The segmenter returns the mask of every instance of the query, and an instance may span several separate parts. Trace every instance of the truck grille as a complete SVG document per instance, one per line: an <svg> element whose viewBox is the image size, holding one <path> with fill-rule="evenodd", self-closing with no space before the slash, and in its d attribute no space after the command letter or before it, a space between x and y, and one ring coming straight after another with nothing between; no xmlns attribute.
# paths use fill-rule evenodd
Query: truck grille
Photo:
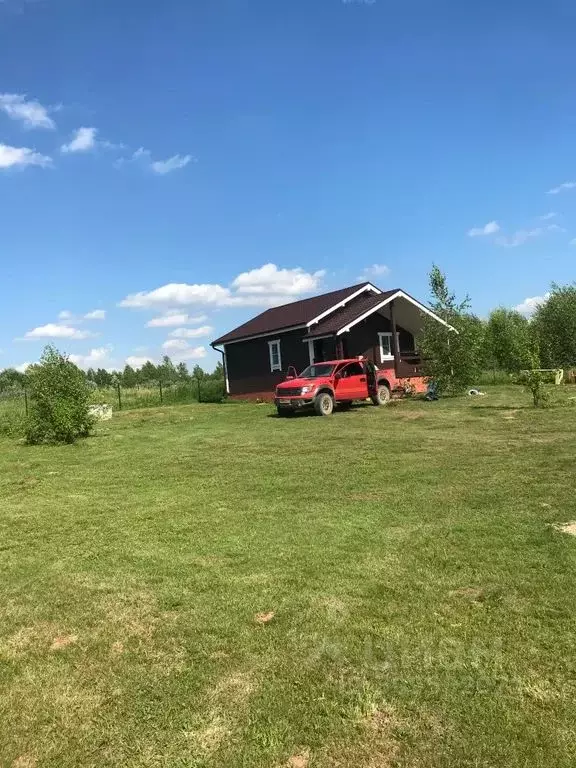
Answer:
<svg viewBox="0 0 576 768"><path fill-rule="evenodd" d="M301 392L301 387L292 387L290 388L282 388L276 390L276 397L286 397L299 396Z"/></svg>

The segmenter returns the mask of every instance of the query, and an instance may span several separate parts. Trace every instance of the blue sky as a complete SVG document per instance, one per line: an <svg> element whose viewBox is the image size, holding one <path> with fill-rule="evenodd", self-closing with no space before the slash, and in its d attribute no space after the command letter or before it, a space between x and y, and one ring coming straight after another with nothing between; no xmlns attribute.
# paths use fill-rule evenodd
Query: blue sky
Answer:
<svg viewBox="0 0 576 768"><path fill-rule="evenodd" d="M218 361L208 342L271 304L351 284L366 274L382 287L400 287L427 300L427 271L437 261L458 293L470 293L475 311L483 315L496 305L515 306L546 293L551 281L572 282L576 255L576 98L576 6L567 0L464 3L422 0L122 0L0 0L0 250L3 297L0 306L0 368L36 360L44 344L53 341L82 365L118 366L168 354L210 368Z"/></svg>

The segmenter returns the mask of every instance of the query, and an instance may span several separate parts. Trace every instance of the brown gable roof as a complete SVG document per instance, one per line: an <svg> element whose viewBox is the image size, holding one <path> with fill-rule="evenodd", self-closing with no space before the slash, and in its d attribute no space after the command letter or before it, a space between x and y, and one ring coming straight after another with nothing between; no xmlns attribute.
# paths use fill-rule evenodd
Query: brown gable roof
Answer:
<svg viewBox="0 0 576 768"><path fill-rule="evenodd" d="M330 335L335 334L341 329L394 294L399 290L395 289L376 294L369 292L361 294L343 307L337 310L318 323L310 327L308 334L305 338L311 338L323 335Z"/></svg>
<svg viewBox="0 0 576 768"><path fill-rule="evenodd" d="M270 308L242 325L217 339L211 344L220 344L238 340L255 335L271 333L295 326L304 325L369 283L365 282L359 284L306 299L297 301L277 307Z"/></svg>

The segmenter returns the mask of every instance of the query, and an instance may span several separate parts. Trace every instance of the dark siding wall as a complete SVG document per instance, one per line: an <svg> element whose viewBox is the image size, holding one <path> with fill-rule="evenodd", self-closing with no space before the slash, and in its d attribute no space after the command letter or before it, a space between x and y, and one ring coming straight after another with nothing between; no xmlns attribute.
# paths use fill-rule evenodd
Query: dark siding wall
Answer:
<svg viewBox="0 0 576 768"><path fill-rule="evenodd" d="M378 332L391 332L390 320L376 313L352 328L349 333L341 334L345 342L345 354L351 357L362 355L370 359L381 368L394 368L394 361L380 361ZM397 324L397 330L399 332L400 352L414 351L414 336Z"/></svg>
<svg viewBox="0 0 576 768"><path fill-rule="evenodd" d="M225 346L228 378L231 395L240 395L254 393L273 392L277 384L284 379L289 366L293 365L299 373L309 364L308 344L302 341L306 332L306 328L284 333L280 333L256 339L228 344ZM279 338L281 342L281 353L282 371L270 372L269 348L268 342Z"/></svg>

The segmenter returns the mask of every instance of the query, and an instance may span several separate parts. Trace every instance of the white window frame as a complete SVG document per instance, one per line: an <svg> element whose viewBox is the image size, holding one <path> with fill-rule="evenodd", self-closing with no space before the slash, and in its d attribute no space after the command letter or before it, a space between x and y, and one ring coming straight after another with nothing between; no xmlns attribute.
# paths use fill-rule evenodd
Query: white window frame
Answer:
<svg viewBox="0 0 576 768"><path fill-rule="evenodd" d="M280 371L282 370L281 351L281 339L276 339L274 340L268 341L269 350L269 354L270 368L271 372ZM277 354L278 362L274 364L273 353L273 348L276 348Z"/></svg>
<svg viewBox="0 0 576 768"><path fill-rule="evenodd" d="M392 360L394 360L394 353L392 341L392 332L378 332L379 345L380 353L380 361L382 362ZM382 341L384 336L389 339L389 344L390 354L384 354L384 350ZM398 348L399 348L399 332L397 331L396 335Z"/></svg>

